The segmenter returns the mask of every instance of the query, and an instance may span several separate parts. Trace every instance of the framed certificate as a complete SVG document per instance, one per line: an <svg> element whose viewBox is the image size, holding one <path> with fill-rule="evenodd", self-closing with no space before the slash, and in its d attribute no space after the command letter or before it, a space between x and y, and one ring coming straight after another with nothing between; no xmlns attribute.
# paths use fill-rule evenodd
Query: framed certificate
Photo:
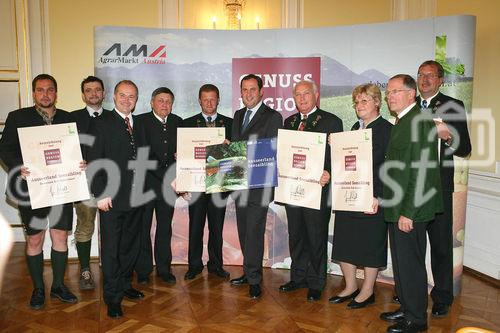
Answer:
<svg viewBox="0 0 500 333"><path fill-rule="evenodd" d="M176 175L176 191L181 192L205 192L205 181L206 173L205 171L206 147L210 145L220 144L224 142L225 138L225 127L197 127L193 128L177 128L177 152Z"/></svg>
<svg viewBox="0 0 500 333"><path fill-rule="evenodd" d="M29 169L30 175L26 178L32 209L40 208L89 199L89 194L86 173L80 169L80 163L83 159L81 151L76 123L66 123L62 124L19 128L18 133L23 161L23 165Z"/></svg>
<svg viewBox="0 0 500 333"><path fill-rule="evenodd" d="M324 169L324 164L326 141L326 134L320 133L279 129L278 132L277 154L278 172L278 185L275 189L275 201L282 203L298 206L316 209L320 209L322 188L319 182Z"/></svg>
<svg viewBox="0 0 500 333"><path fill-rule="evenodd" d="M371 211L373 200L373 175L372 152L372 129L365 129L331 134L332 186L332 210L355 211L361 211L359 212Z"/></svg>

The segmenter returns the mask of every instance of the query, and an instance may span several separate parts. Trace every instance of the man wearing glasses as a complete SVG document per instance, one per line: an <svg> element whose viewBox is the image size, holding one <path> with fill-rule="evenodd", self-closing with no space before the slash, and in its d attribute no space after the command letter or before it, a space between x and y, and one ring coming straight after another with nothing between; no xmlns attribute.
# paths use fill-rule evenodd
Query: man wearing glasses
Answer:
<svg viewBox="0 0 500 333"><path fill-rule="evenodd" d="M383 194L385 219L389 224L389 232L392 260L396 290L402 306L396 311L382 313L380 319L397 322L388 328L386 332L419 332L427 329L427 276L425 264L426 240L426 230L428 223L434 220L436 214L442 212L441 184L437 161L438 157L436 145L432 135L434 124L430 116L420 112L420 107L415 103L416 91L416 82L410 75L399 74L389 79L386 95L389 110L397 115L395 125L392 130L381 177L384 184Z"/></svg>
<svg viewBox="0 0 500 333"><path fill-rule="evenodd" d="M433 301L432 315L436 317L446 316L453 301L453 236L452 232L453 220L453 204L452 195L454 191L454 169L453 156L466 157L471 154L471 145L467 126L466 115L463 102L441 93L439 89L444 79L444 70L440 63L429 59L420 65L417 76L417 84L420 95L417 99L417 104L423 109L430 109L436 125L440 160L440 170L444 210L442 214L438 214L433 222L428 224L427 231L429 237L431 256L431 263L434 285L430 295Z"/></svg>

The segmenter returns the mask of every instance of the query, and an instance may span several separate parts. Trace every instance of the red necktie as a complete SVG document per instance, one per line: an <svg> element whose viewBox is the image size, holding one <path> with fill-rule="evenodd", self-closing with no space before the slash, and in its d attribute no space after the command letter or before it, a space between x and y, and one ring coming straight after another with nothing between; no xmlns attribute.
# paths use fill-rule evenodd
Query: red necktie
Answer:
<svg viewBox="0 0 500 333"><path fill-rule="evenodd" d="M130 123L130 120L128 116L125 117L125 122L127 126L127 131L128 131L130 135L132 135L133 131L132 127Z"/></svg>
<svg viewBox="0 0 500 333"><path fill-rule="evenodd" d="M304 115L303 118L302 118L298 128L298 131L304 131L307 118L307 115Z"/></svg>

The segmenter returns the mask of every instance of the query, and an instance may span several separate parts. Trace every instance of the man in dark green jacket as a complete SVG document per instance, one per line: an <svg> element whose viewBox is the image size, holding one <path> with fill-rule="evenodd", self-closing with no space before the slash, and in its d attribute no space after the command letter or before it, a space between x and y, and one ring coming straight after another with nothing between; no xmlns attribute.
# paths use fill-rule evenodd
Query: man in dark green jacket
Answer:
<svg viewBox="0 0 500 333"><path fill-rule="evenodd" d="M426 240L426 231L427 223L433 220L443 209L437 147L435 140L435 128L431 114L423 113L415 102L416 92L416 82L410 75L400 74L389 79L386 94L386 98L390 111L396 115L396 123L392 130L382 177L384 184L384 209L385 219L389 224L389 234L395 283L401 306L397 311L381 313L381 319L389 321L397 322L388 328L387 332L419 332L427 329L427 274L425 264Z"/></svg>

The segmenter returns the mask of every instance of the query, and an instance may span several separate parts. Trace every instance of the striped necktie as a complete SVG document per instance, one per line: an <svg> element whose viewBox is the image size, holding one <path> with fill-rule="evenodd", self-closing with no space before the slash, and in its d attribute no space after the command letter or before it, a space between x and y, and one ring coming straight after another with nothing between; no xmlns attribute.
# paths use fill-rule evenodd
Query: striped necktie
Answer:
<svg viewBox="0 0 500 333"><path fill-rule="evenodd" d="M133 130L131 124L130 125L130 120L128 116L125 117L125 122L127 126L127 130L131 136L133 134Z"/></svg>
<svg viewBox="0 0 500 333"><path fill-rule="evenodd" d="M242 132L246 129L250 121L250 117L252 113L252 110L250 109L249 108L246 112L243 124L242 125Z"/></svg>

